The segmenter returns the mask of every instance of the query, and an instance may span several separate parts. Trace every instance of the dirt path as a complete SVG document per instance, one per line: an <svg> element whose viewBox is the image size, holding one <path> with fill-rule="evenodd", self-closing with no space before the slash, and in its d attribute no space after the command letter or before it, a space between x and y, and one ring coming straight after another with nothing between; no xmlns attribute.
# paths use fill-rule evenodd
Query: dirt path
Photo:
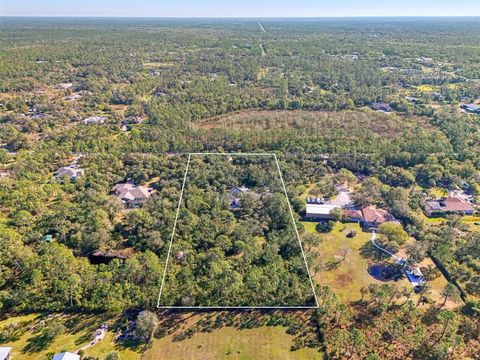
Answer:
<svg viewBox="0 0 480 360"><path fill-rule="evenodd" d="M98 329L97 330L92 341L77 351L77 353L80 351L84 351L89 348L96 344L104 339L107 333L107 329L108 328L102 327Z"/></svg>
<svg viewBox="0 0 480 360"><path fill-rule="evenodd" d="M266 51L264 45L262 44L258 45L260 46L262 54L262 57L266 55Z"/></svg>

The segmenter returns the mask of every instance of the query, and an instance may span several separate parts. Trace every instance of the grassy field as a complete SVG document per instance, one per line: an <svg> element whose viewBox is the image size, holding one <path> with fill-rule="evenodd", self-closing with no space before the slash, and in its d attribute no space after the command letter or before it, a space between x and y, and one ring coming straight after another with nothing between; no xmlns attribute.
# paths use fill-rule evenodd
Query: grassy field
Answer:
<svg viewBox="0 0 480 360"><path fill-rule="evenodd" d="M473 231L479 231L480 233L480 216L464 216L462 219L464 223L469 224Z"/></svg>
<svg viewBox="0 0 480 360"><path fill-rule="evenodd" d="M323 242L318 248L323 266L321 270L313 276L316 283L329 286L342 299L348 303L362 299L361 289L375 283L379 284L383 283L369 275L368 270L369 264L376 262L368 255L377 252L370 243L371 234L363 232L358 224L351 223L347 224L337 223L331 232L327 234L322 234ZM431 298L437 303L443 303L441 292L448 281L441 274L428 283L431 290ZM398 281L389 283L395 285L400 289L405 288L414 290L407 278L403 278ZM307 232L315 233L316 222L303 222L304 227ZM418 265L422 267L435 267L431 259L427 258ZM357 232L356 237L347 239L346 235L353 230ZM416 302L419 296L412 293L411 299ZM405 256L405 251L401 250L398 255ZM453 307L459 304L448 303L447 306Z"/></svg>
<svg viewBox="0 0 480 360"><path fill-rule="evenodd" d="M175 342L172 335L154 341L152 347L148 353L147 360L195 360L199 359L218 360L242 360L261 359L284 360L312 360L322 359L322 355L316 349L305 348L295 351L291 351L293 336L287 334L284 327L263 327L241 330L229 327L224 327L210 332L193 334L190 338Z"/></svg>
<svg viewBox="0 0 480 360"><path fill-rule="evenodd" d="M420 85L422 86L417 86L417 89L422 92L434 92L436 88L434 86L428 85Z"/></svg>
<svg viewBox="0 0 480 360"><path fill-rule="evenodd" d="M47 341L41 336L41 332L35 331L35 327L39 327L40 321L45 317L38 314L31 314L22 316L12 317L0 322L0 328L15 324L16 328L13 339L1 345L13 347L13 358L16 360L44 360L51 357L54 353L66 351L75 352L92 340L96 329L103 323L107 323L113 325L117 318L109 315L64 315L60 314L58 318L67 327L67 332L57 337L52 341ZM110 352L115 350L119 352L122 360L136 360L141 358L141 354L139 349L134 349L119 347L113 342L113 332L108 332L107 336L102 342L98 343L85 351L85 355L89 355L98 357L102 359Z"/></svg>
<svg viewBox="0 0 480 360"><path fill-rule="evenodd" d="M373 262L366 256L361 253L367 251L372 251L372 246L370 242L371 234L363 232L358 224L350 223L347 224L337 223L331 232L327 234L322 234L323 241L318 250L322 258L318 261L322 261L323 267L314 277L315 282L331 287L336 294L343 300L348 302L360 300L362 296L361 289L373 283L383 283L370 276L368 272L369 262ZM316 223L310 222L303 223L306 231L311 232L315 232ZM406 278L394 283L401 287L412 287ZM355 238L347 238L346 235L352 230L358 232ZM338 263L334 266L328 267L328 263ZM342 259L345 252L345 260Z"/></svg>

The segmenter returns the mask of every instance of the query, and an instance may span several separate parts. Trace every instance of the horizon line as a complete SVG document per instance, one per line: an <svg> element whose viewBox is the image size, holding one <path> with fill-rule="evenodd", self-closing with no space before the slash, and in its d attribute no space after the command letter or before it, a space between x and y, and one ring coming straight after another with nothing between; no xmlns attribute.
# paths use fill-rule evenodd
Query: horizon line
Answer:
<svg viewBox="0 0 480 360"><path fill-rule="evenodd" d="M478 15L357 15L335 16L267 16L269 15L261 16L140 16L118 15L0 15L0 18L97 18L140 19L353 19L357 18L361 19L384 18L396 19L403 18L416 18L420 19L425 18L480 18L480 14Z"/></svg>

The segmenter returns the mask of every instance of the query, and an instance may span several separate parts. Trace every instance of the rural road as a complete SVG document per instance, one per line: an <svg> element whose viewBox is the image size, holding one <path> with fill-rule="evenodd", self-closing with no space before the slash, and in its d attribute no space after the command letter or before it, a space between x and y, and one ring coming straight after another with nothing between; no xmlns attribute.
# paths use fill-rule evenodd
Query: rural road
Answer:
<svg viewBox="0 0 480 360"><path fill-rule="evenodd" d="M262 56L265 56L266 54L266 52L263 44L258 45L260 46L262 52Z"/></svg>

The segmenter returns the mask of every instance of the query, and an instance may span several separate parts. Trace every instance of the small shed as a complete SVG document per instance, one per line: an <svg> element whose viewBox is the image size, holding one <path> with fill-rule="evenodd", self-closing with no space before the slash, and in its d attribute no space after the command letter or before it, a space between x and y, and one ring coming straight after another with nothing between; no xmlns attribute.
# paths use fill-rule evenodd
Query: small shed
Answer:
<svg viewBox="0 0 480 360"><path fill-rule="evenodd" d="M63 353L55 354L52 359L53 360L81 360L80 355L73 353L69 352L65 352Z"/></svg>
<svg viewBox="0 0 480 360"><path fill-rule="evenodd" d="M8 360L11 358L11 354L13 349L12 347L0 347L0 360Z"/></svg>

